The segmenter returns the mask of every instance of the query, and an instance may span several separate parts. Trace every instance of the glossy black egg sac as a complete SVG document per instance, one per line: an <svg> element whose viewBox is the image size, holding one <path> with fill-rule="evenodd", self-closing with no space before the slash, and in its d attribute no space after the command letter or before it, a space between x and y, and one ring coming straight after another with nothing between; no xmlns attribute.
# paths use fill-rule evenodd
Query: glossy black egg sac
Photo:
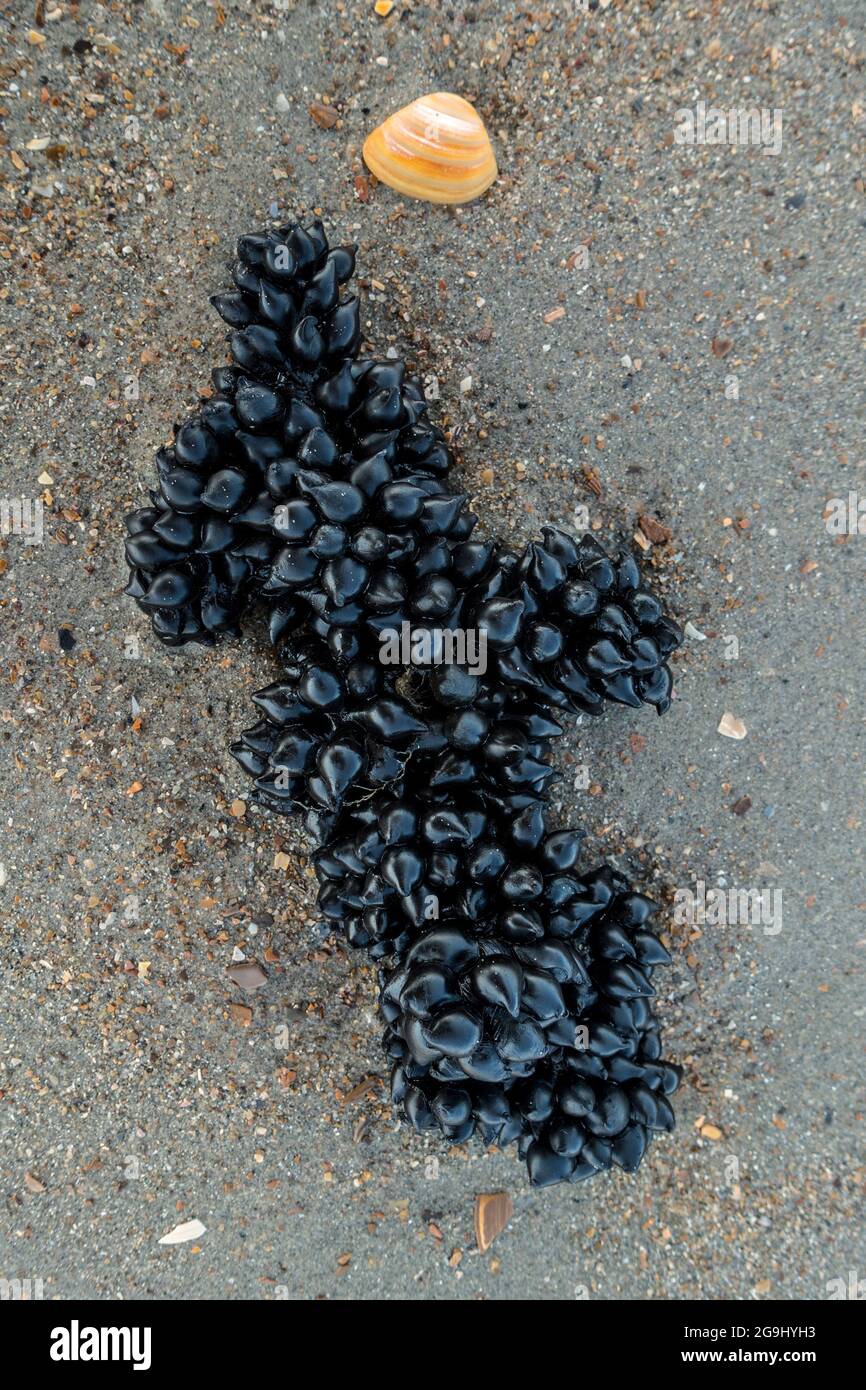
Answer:
<svg viewBox="0 0 866 1390"><path fill-rule="evenodd" d="M478 1134L484 1145L516 1146L533 1186L578 1182L613 1168L634 1173L654 1135L671 1130L679 1069L664 1060L654 1007L656 970L671 958L650 927L655 908L613 865L583 865L583 832L549 824L554 745L568 713L600 715L607 702L667 711L672 699L671 659L683 638L627 551L609 556L597 539L548 526L520 551L474 534L477 519L448 481L451 458L444 432L430 421L423 390L399 359L361 356L360 300L345 290L356 264L354 247L331 247L319 219L271 227L238 239L229 290L210 300L228 326L230 363L213 371L213 389L156 456L156 484L148 502L125 518L130 595L167 647L239 637L244 616L262 610L279 668L253 698L258 718L231 747L262 811L299 815L317 847L313 857L322 920L377 963L393 1103L411 1125L454 1144ZM475 648L452 645L458 634L473 635Z"/></svg>

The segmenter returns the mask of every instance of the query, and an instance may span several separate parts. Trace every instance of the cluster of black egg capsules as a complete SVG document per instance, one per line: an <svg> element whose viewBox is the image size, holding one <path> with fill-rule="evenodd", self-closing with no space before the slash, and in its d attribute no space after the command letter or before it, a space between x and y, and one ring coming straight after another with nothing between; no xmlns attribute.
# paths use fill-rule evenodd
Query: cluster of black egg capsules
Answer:
<svg viewBox="0 0 866 1390"><path fill-rule="evenodd" d="M319 846L315 858L322 915L381 963L381 1006L395 1102L414 1126L462 1142L477 1128L487 1144L517 1141L533 1184L580 1180L612 1165L634 1171L654 1130L670 1130L679 1069L664 1061L651 1005L653 968L669 958L646 924L654 909L613 867L579 868L580 831L548 827L549 756L561 709L598 715L607 700L665 711L671 699L670 655L682 637L645 587L631 555L611 558L589 534L579 541L552 527L519 554L496 542L471 539L476 519L447 484L450 457L442 432L429 421L423 392L399 361L360 358L359 300L341 294L354 269L353 248L330 248L319 220L240 238L232 274L236 289L211 300L231 328L232 365L214 371L215 392L157 455L159 482L148 506L127 517L131 594L169 646L238 634L238 618L255 602L266 605L282 674L253 697L261 716L231 750L255 783L255 800L276 811L302 813ZM384 661L385 642L404 631L435 644L444 630L486 641L486 661L405 666Z"/></svg>

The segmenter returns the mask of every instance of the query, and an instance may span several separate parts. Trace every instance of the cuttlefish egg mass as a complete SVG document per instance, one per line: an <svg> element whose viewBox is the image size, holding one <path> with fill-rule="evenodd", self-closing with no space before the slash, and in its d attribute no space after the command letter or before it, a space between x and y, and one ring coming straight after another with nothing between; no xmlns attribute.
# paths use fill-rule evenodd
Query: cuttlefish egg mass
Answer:
<svg viewBox="0 0 866 1390"><path fill-rule="evenodd" d="M211 300L228 325L230 361L213 372L213 390L158 455L149 503L126 516L129 593L168 648L239 637L241 621L255 608L267 614L275 678L252 696L257 717L230 749L253 784L249 800L267 812L301 817L311 838L320 918L379 967L379 1007L393 1103L415 1130L438 1133L449 1144L516 1145L533 1186L581 1182L613 1168L634 1173L654 1137L672 1129L680 1069L665 1060L653 1002L655 974L670 958L650 926L656 908L614 864L584 862L581 829L557 826L551 804L554 746L570 713L598 717L611 703L666 712L674 693L670 660L683 639L628 551L608 554L593 534L576 537L551 524L518 550L496 536L478 537L467 493L453 489L448 439L430 417L422 386L400 359L377 360L363 353L359 299L347 289L355 268L355 247L332 246L319 220L264 228L238 240L229 289ZM451 638L455 648L441 664L417 664L416 647L431 656Z"/></svg>
<svg viewBox="0 0 866 1390"><path fill-rule="evenodd" d="M412 102L388 118L369 135L363 149L364 160L376 177L399 192L415 198L442 204L462 204L480 196L496 180L498 168L490 140L482 120L469 102L454 93L431 93Z"/></svg>

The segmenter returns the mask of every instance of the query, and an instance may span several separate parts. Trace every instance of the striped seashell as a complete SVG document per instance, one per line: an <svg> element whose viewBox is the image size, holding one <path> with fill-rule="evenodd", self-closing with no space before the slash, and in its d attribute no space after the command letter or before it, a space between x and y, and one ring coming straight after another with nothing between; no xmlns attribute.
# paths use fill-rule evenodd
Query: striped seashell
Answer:
<svg viewBox="0 0 866 1390"><path fill-rule="evenodd" d="M456 94L443 92L429 94L412 102L391 116L371 133L364 144L363 157L368 167L378 179L405 195L440 204L461 204L477 198L493 183L498 173L495 156L484 124L471 104Z"/></svg>

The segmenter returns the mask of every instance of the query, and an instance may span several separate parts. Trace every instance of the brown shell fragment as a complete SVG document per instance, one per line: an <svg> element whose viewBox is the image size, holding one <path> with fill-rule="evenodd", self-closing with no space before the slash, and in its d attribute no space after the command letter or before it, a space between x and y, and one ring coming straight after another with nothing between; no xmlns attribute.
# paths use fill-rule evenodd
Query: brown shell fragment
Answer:
<svg viewBox="0 0 866 1390"><path fill-rule="evenodd" d="M480 1252L484 1253L498 1236L503 1231L513 1215L514 1208L510 1193L500 1192L476 1195L474 1212L476 1241Z"/></svg>

